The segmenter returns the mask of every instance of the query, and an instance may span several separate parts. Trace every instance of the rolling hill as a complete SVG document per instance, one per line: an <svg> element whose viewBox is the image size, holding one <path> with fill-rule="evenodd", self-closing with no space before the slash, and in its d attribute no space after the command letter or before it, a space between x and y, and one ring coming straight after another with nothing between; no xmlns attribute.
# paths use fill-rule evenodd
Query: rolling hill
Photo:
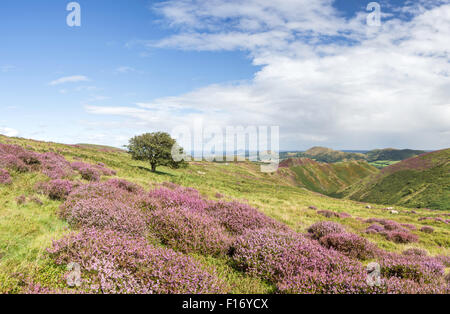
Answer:
<svg viewBox="0 0 450 314"><path fill-rule="evenodd" d="M280 154L281 159L296 158L309 158L319 162L333 163L345 161L360 160L365 160L374 166L380 169L406 159L414 157L425 153L425 151L418 150L404 149L402 150L390 148L382 149L377 149L362 153L356 152L345 152L323 147L314 147L304 152L284 152Z"/></svg>
<svg viewBox="0 0 450 314"><path fill-rule="evenodd" d="M385 204L393 204L411 207L417 207L450 210L450 149L442 150L424 154L400 162L383 169L378 174L374 174L351 186L337 194L354 200Z"/></svg>
<svg viewBox="0 0 450 314"><path fill-rule="evenodd" d="M286 175L291 176L298 185L312 191L332 196L338 191L351 185L370 175L378 172L378 170L364 161L355 161L332 163L322 163L306 158L294 158L285 160L280 163L280 171Z"/></svg>

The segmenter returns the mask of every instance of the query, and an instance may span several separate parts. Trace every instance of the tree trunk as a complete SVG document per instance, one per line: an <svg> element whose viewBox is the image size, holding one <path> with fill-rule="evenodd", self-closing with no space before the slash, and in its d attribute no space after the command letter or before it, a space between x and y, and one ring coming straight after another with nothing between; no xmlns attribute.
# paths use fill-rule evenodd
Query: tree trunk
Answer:
<svg viewBox="0 0 450 314"><path fill-rule="evenodd" d="M151 170L152 172L156 172L156 169L157 165L155 164L151 164Z"/></svg>

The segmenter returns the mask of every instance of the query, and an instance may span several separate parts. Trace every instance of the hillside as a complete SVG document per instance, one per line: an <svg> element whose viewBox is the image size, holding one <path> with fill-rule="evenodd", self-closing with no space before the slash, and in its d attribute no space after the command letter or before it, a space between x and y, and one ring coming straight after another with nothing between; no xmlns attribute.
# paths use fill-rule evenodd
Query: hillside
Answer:
<svg viewBox="0 0 450 314"><path fill-rule="evenodd" d="M378 149L372 150L366 153L367 159L369 162L389 160L392 161L400 161L408 159L426 153L425 151L417 150L405 149L401 150L390 148L385 149Z"/></svg>
<svg viewBox="0 0 450 314"><path fill-rule="evenodd" d="M343 199L335 199L301 188L283 173L292 171L286 167L273 174L261 173L258 165L249 162L227 163L191 162L186 169L158 168L158 173L151 173L148 163L132 160L126 152L108 150L95 146L74 146L0 136L0 258L0 293L279 293L446 293L443 281L445 268L440 261L447 261L450 254L450 229L444 213L421 209L414 211L397 206L398 215L392 215L380 206ZM424 284L420 280L429 273L419 273L414 282L398 276L390 267L394 260L394 267L422 266L431 261L439 270ZM372 261L381 263L386 286L375 288L367 286L365 265ZM65 278L68 274L67 265L73 262L82 265L82 285L78 288L69 288ZM337 232L339 243L351 240L352 246L334 247L333 238L326 238L322 233L330 229ZM427 257L407 256L401 252L426 252ZM381 224L375 232L372 228L375 221ZM289 277L291 271L304 278ZM338 279L343 285L335 285Z"/></svg>
<svg viewBox="0 0 450 314"><path fill-rule="evenodd" d="M286 175L291 175L298 186L303 187L309 190L327 195L332 196L339 190L343 189L378 171L375 167L371 166L366 161L356 161L333 163L322 163L306 158L295 158L282 161L280 164L281 171ZM292 174L286 171L282 168L286 168L292 171Z"/></svg>
<svg viewBox="0 0 450 314"><path fill-rule="evenodd" d="M369 151L365 153L347 152L339 151L324 147L314 147L304 152L284 152L280 154L281 159L296 158L309 158L319 162L333 163L346 161L359 160L366 160L373 166L380 169L406 159L414 157L425 153L425 151L418 150L404 149L402 150L390 148L384 149L377 149Z"/></svg>
<svg viewBox="0 0 450 314"><path fill-rule="evenodd" d="M385 204L393 204L411 207L424 207L436 209L450 209L450 149L427 153L403 161L385 168L378 174L374 174L367 178L343 191L341 195L345 195L349 198L356 200Z"/></svg>

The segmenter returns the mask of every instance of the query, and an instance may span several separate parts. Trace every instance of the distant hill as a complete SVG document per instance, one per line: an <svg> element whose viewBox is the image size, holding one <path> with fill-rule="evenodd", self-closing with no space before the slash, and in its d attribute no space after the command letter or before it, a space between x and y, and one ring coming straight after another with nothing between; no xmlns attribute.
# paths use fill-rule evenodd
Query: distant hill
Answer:
<svg viewBox="0 0 450 314"><path fill-rule="evenodd" d="M332 196L335 192L351 185L372 174L380 172L376 168L363 161L356 161L333 163L321 163L308 158L293 158L282 161L279 166L281 173L291 177L297 185L304 187L309 190Z"/></svg>
<svg viewBox="0 0 450 314"><path fill-rule="evenodd" d="M413 157L426 153L425 151L419 150L415 150L407 149L401 150L390 148L385 149L380 149L372 150L366 153L366 157L369 162L386 160L397 161L401 161Z"/></svg>
<svg viewBox="0 0 450 314"><path fill-rule="evenodd" d="M444 149L439 151L428 153L402 161L398 163L382 169L378 174L374 174L368 177L338 193L338 196L345 196L354 200L385 204L393 204L411 207L425 207L435 209L450 209L450 149Z"/></svg>
<svg viewBox="0 0 450 314"><path fill-rule="evenodd" d="M294 158L309 158L321 162L331 163L356 160L366 160L374 166L378 168L382 168L403 160L420 155L425 153L425 151L418 150L404 149L402 150L390 148L384 149L377 149L369 151L353 152L345 151L339 151L324 147L314 147L304 152L284 152L280 154L281 159Z"/></svg>

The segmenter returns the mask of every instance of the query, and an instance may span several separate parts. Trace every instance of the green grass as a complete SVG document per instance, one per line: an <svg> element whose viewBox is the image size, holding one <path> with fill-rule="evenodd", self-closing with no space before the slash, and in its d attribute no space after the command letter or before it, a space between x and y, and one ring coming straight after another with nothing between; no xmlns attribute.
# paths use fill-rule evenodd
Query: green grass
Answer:
<svg viewBox="0 0 450 314"><path fill-rule="evenodd" d="M197 162L190 163L188 168L175 170L163 167L158 168L158 173L151 173L148 163L132 160L128 154L120 151L107 150L94 146L71 146L20 139L14 139L0 136L0 142L28 146L39 152L54 151L63 155L70 161L77 156L90 163L103 162L109 167L117 171L117 176L139 184L148 190L158 183L171 182L198 189L206 198L214 199L217 192L225 195L225 199L246 202L268 215L286 224L298 232L305 232L310 225L318 221L327 219L308 209L309 206L351 214L353 218L335 220L346 226L348 230L363 235L381 247L391 251L400 252L412 246L426 249L432 254L450 254L450 228L445 224L427 221L419 222L418 217L437 215L421 208L416 215L406 213L406 208L398 207L400 214L392 216L379 205L373 205L372 209L365 208L366 204L346 199L335 199L300 187L288 174L289 169L282 169L277 173L269 174L261 173L258 165L247 162L235 163L219 163ZM34 173L24 174L13 173L13 186L0 186L0 293L8 293L20 292L20 274L30 277L38 282L48 286L63 285L61 278L64 269L53 264L44 253L54 239L58 239L71 231L67 224L58 218L57 213L60 202L52 201L41 196L43 206L30 202L19 206L14 199L21 195L31 196L36 194L33 188L38 181L47 180L43 175ZM431 225L436 231L432 234L414 232L420 236L420 241L412 245L396 244L385 240L381 235L366 235L364 231L368 225L356 219L358 217L364 219L373 217L393 219L401 223L410 223L418 226ZM208 267L214 267L235 293L271 293L275 287L257 278L250 277L233 269L229 260L193 255Z"/></svg>
<svg viewBox="0 0 450 314"><path fill-rule="evenodd" d="M417 207L437 209L450 210L450 149L447 149L422 156L398 163L390 167L385 168L381 173L370 176L345 190L341 191L339 196L346 196L352 199L356 200L376 203L400 205L415 208Z"/></svg>

